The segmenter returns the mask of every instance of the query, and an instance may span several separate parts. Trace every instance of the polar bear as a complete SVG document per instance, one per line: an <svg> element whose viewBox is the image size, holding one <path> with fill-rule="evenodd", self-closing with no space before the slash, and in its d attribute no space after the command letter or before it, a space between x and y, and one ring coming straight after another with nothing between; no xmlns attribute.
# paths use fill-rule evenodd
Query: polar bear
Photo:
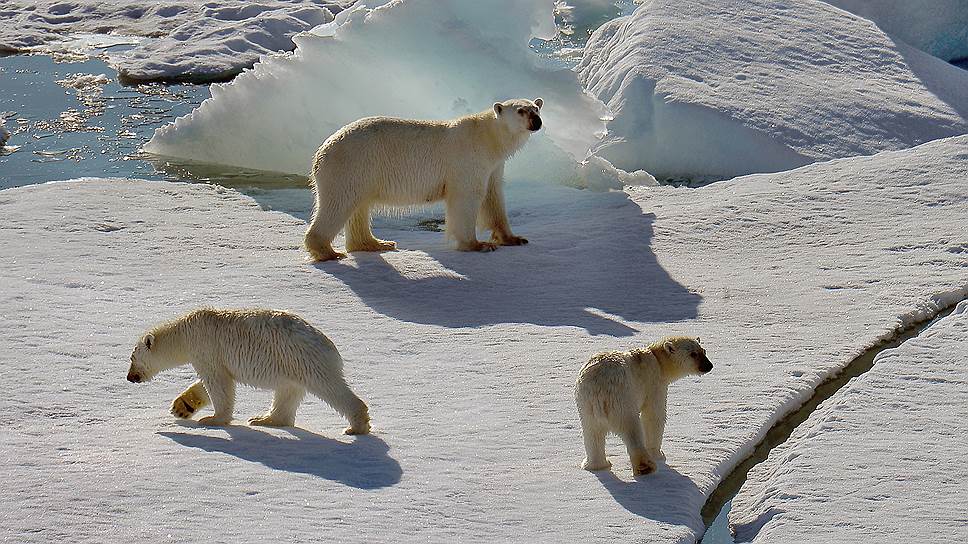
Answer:
<svg viewBox="0 0 968 544"><path fill-rule="evenodd" d="M504 162L527 142L528 136L542 127L540 113L544 100L515 99L496 103L489 110L447 121L427 121L380 117L365 118L345 126L326 140L315 154L311 175L316 201L304 243L313 261L345 258L345 254L332 249L333 238L346 226L346 251L382 251L395 249L395 242L375 239L370 226L370 208L420 205L443 200L446 205L446 234L456 240L458 249L464 251L493 251L499 245L523 245L527 240L512 234L506 214L503 193ZM491 242L478 241L476 233L477 224L492 231Z"/></svg>
<svg viewBox="0 0 968 544"><path fill-rule="evenodd" d="M192 364L200 379L176 399L172 406L173 414L186 418L210 402L214 405L215 415L199 419L200 424L220 426L228 425L233 418L236 382L255 387L274 390L273 406L266 414L249 420L249 424L271 426L294 426L296 409L307 391L325 401L350 422L345 434L367 434L370 429L368 407L349 387L344 379L342 359L333 343L321 332L295 314L267 309L233 310L202 308L157 326L143 335L133 350L127 380L136 383L147 382L161 371L187 364Z"/></svg>
<svg viewBox="0 0 968 544"><path fill-rule="evenodd" d="M611 468L605 454L605 437L608 432L616 433L625 443L635 475L652 473L656 468L656 460L664 460L661 447L666 418L667 389L670 383L688 375L702 375L712 370L712 365L697 338L677 336L664 338L643 349L635 349L625 352L615 351L596 354L582 369L575 385L575 396L581 423L586 453L582 468L593 471Z"/></svg>

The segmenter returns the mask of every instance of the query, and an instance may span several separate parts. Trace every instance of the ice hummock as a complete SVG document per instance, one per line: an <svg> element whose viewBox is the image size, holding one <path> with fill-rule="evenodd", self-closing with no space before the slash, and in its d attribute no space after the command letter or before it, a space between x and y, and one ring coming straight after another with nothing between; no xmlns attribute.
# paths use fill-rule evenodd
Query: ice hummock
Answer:
<svg viewBox="0 0 968 544"><path fill-rule="evenodd" d="M405 2L367 2L340 13L332 23L294 37L297 47L295 54L270 56L228 84L212 86L212 97L192 113L157 131L144 150L152 153L214 163L300 174L308 173L313 153L323 140L345 124L365 116L382 115L429 119L444 119L488 109L494 102L512 97L543 98L544 127L508 165L507 177L575 181L577 161L584 160L604 129L604 106L582 90L573 71L543 61L528 47L533 37L549 39L556 35L553 0L469 2L456 0L409 0Z"/></svg>
<svg viewBox="0 0 968 544"><path fill-rule="evenodd" d="M608 124L608 136L596 153L621 169L644 169L659 177L724 177L794 168L810 162L908 148L934 139L968 133L968 73L890 36L871 22L817 0L740 0L725 2L718 0L652 0L630 16L605 23L589 40L580 68L582 83L609 107L614 118Z"/></svg>

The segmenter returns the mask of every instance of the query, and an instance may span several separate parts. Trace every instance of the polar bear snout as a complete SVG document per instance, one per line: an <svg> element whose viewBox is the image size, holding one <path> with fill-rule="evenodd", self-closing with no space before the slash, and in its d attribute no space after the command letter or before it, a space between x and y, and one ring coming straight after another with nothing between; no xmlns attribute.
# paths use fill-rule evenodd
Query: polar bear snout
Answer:
<svg viewBox="0 0 968 544"><path fill-rule="evenodd" d="M711 362L703 352L696 357L697 369L700 374L705 374L709 372L714 368Z"/></svg>
<svg viewBox="0 0 968 544"><path fill-rule="evenodd" d="M534 132L540 129L542 125L542 121L539 115L535 114L531 114L529 118L528 130Z"/></svg>
<svg viewBox="0 0 968 544"><path fill-rule="evenodd" d="M127 379L129 382L136 383L141 383L143 380L141 375L136 372L132 371L129 371L127 375Z"/></svg>

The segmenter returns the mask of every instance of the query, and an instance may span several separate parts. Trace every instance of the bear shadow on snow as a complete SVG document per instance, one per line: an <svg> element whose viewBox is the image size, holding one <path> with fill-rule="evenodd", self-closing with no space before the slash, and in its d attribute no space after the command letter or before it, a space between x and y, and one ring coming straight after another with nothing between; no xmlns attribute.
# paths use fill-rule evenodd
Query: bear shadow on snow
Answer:
<svg viewBox="0 0 968 544"><path fill-rule="evenodd" d="M650 246L656 215L646 214L623 193L591 194L573 190L564 197L550 198L539 211L532 208L512 210L511 221L515 233L531 240L528 246L500 247L492 253L459 252L446 242L442 232L382 231L377 235L398 241L399 251L384 253L355 252L349 260L317 263L316 268L341 280L375 311L404 321L450 327L470 327L502 323L528 323L546 326L572 326L584 328L590 333L625 337L639 332L623 321L654 322L674 322L696 318L702 297L675 281L659 264ZM423 271L424 276L414 278L413 269L427 266L412 258L414 252L424 252L446 270Z"/></svg>
<svg viewBox="0 0 968 544"><path fill-rule="evenodd" d="M307 474L362 489L374 489L392 486L399 482L402 476L402 469L398 462L388 455L389 447L384 441L370 434L355 436L352 442L346 443L319 435L296 427L282 428L294 437L287 438L243 426L232 425L218 428L228 433L229 438L198 434L174 432L161 432L157 433L182 445L212 452L221 452L277 470ZM183 427L206 429L195 424L180 422Z"/></svg>
<svg viewBox="0 0 968 544"><path fill-rule="evenodd" d="M705 497L692 480L664 463L659 463L656 472L645 476L640 476L631 481L625 481L619 478L610 470L596 471L595 475L617 503L633 514L659 522L690 527L702 522L697 511L674 506L697 503L703 505Z"/></svg>

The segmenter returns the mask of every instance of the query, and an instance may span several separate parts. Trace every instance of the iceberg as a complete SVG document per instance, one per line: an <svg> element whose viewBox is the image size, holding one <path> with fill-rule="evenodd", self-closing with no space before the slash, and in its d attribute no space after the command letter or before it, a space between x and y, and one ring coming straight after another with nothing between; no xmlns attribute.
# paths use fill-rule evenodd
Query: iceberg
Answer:
<svg viewBox="0 0 968 544"><path fill-rule="evenodd" d="M293 37L297 47L293 54L268 56L230 83L212 85L212 97L190 114L158 130L144 149L153 154L250 168L300 174L307 174L313 154L325 138L347 123L363 117L377 115L432 119L450 118L488 109L493 102L513 97L544 98L544 128L509 162L506 177L550 180L575 183L581 175L577 168L604 131L605 107L582 90L575 73L539 56L530 47L531 38L552 39L556 34L553 0L467 2L456 0L408 0L404 2L363 2L337 15L333 22Z"/></svg>

